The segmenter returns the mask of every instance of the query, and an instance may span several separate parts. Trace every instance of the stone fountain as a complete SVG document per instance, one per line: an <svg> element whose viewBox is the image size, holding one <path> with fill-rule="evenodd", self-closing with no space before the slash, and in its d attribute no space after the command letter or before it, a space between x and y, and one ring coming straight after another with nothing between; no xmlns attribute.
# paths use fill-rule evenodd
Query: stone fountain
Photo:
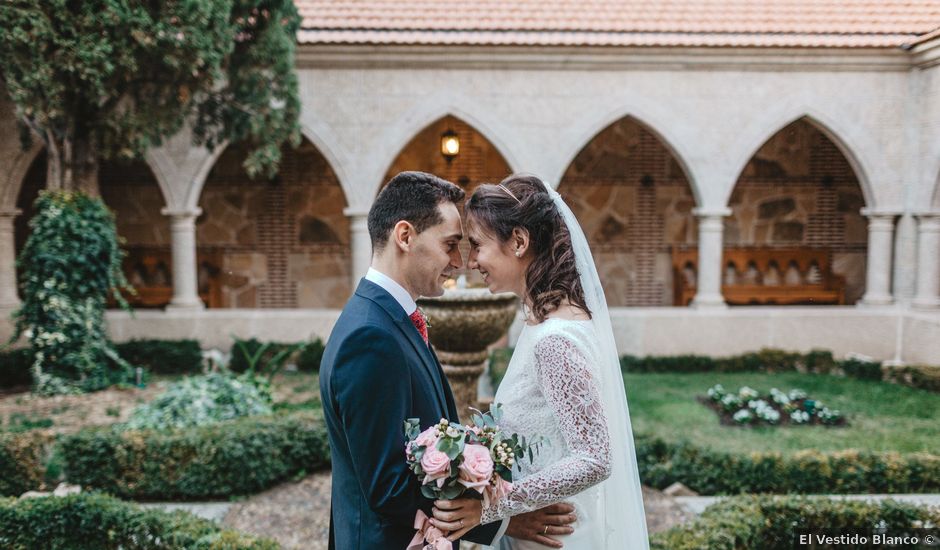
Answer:
<svg viewBox="0 0 940 550"><path fill-rule="evenodd" d="M488 347L496 342L505 334L515 317L517 309L517 297L512 293L491 294L487 288L467 288L463 275L456 284L446 286L444 295L434 298L420 298L417 302L429 320L429 338L436 352L452 388L461 420L466 422L469 417L469 407L478 407L477 387L480 376L485 370L488 358Z"/></svg>

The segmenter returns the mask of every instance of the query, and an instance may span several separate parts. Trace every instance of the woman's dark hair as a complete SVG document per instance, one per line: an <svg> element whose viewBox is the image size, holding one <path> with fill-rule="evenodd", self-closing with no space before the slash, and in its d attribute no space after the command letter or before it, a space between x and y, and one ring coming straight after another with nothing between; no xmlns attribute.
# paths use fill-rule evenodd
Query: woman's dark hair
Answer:
<svg viewBox="0 0 940 550"><path fill-rule="evenodd" d="M536 321L542 322L566 300L591 316L586 304L567 226L543 183L537 177L529 175L511 175L498 185L490 184L480 185L465 204L466 217L480 224L485 232L496 237L501 244L510 239L515 228L528 230L531 248L535 256L526 273L526 294L523 301L530 306Z"/></svg>
<svg viewBox="0 0 940 550"><path fill-rule="evenodd" d="M412 224L418 233L443 221L437 206L445 202L459 203L465 197L465 192L453 183L428 173L413 171L406 171L398 174L389 181L380 192L368 214L367 223L373 250L379 252L383 250L395 225L400 221L406 221Z"/></svg>

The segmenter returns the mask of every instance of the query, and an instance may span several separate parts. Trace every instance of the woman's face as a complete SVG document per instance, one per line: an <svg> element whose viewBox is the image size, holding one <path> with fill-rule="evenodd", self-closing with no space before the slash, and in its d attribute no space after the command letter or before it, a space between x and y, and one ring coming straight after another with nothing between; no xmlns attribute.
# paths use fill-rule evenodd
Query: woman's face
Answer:
<svg viewBox="0 0 940 550"><path fill-rule="evenodd" d="M530 262L526 254L522 253L521 257L517 256L512 242L501 243L496 236L487 231L472 217L468 217L468 229L470 248L468 267L479 271L483 277L484 282L492 293L505 292L512 292L519 296L523 295L525 291L525 273Z"/></svg>

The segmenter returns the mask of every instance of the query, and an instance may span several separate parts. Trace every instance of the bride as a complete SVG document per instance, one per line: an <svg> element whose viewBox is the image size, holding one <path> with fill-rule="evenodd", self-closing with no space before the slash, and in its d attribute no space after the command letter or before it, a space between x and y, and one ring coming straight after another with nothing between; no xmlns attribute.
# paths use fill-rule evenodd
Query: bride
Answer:
<svg viewBox="0 0 940 550"><path fill-rule="evenodd" d="M464 499L435 502L434 525L451 532L450 540L456 540L471 528L564 501L574 505L578 519L571 534L546 533L560 540L566 548L585 550L605 549L645 550L649 547L634 445L622 377L605 299L586 239L573 214L558 194L533 175L513 175L497 185L480 185L465 206L471 249L468 267L479 270L491 292L513 292L522 298L527 320L515 348L508 370L494 398L503 407L502 429L529 437L541 434L549 440L529 462L528 457L518 462L522 472L516 473L512 489L502 497L488 500ZM515 550L545 547L536 543L502 537L499 548Z"/></svg>

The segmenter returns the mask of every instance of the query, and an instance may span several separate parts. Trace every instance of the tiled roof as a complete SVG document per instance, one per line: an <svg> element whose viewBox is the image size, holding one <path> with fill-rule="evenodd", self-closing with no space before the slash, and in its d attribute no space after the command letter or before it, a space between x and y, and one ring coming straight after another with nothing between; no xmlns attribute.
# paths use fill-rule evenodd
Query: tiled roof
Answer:
<svg viewBox="0 0 940 550"><path fill-rule="evenodd" d="M304 20L298 36L300 43L325 44L408 44L594 46L717 46L812 47L896 47L917 42L940 27L940 0L447 0L294 0Z"/></svg>

